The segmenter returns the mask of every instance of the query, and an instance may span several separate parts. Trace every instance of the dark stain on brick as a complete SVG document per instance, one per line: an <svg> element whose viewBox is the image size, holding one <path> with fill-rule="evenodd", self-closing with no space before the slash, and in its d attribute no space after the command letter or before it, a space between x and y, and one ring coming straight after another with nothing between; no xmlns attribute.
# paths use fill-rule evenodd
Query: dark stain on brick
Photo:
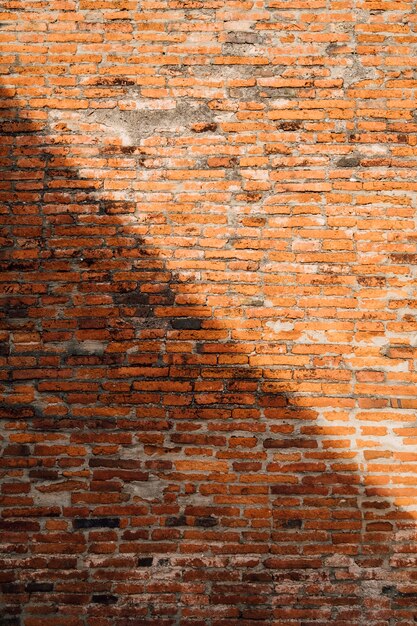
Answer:
<svg viewBox="0 0 417 626"><path fill-rule="evenodd" d="M355 156L345 156L338 160L336 164L337 167L342 168L349 168L356 167L360 165L360 159L358 156L354 155Z"/></svg>
<svg viewBox="0 0 417 626"><path fill-rule="evenodd" d="M247 574L246 574L242 577L244 581L255 582L269 582L273 580L273 576L271 573L267 572L251 572Z"/></svg>
<svg viewBox="0 0 417 626"><path fill-rule="evenodd" d="M89 318L79 318L78 324L80 329L84 330L89 329L101 329L106 328L107 324L106 319L100 318L96 318L93 317Z"/></svg>
<svg viewBox="0 0 417 626"><path fill-rule="evenodd" d="M137 562L138 567L148 567L152 566L153 562L153 557L142 557L138 559L138 564Z"/></svg>
<svg viewBox="0 0 417 626"><path fill-rule="evenodd" d="M112 594L94 594L92 597L92 602L99 604L108 605L116 604L118 600L118 597Z"/></svg>
<svg viewBox="0 0 417 626"><path fill-rule="evenodd" d="M25 589L26 591L30 593L43 592L49 592L53 591L53 583L43 582L37 583L39 582L31 582L26 584Z"/></svg>
<svg viewBox="0 0 417 626"><path fill-rule="evenodd" d="M81 529L104 528L119 528L120 524L120 518L80 518L73 520L73 529Z"/></svg>
<svg viewBox="0 0 417 626"><path fill-rule="evenodd" d="M0 264L0 271L33 271L39 268L39 261L30 261L20 260L18 261L5 261Z"/></svg>
<svg viewBox="0 0 417 626"><path fill-rule="evenodd" d="M25 457L30 456L31 451L29 445L25 444L10 444L4 449L3 454L4 456L21 457Z"/></svg>
<svg viewBox="0 0 417 626"><path fill-rule="evenodd" d="M215 123L210 123L200 122L202 123L197 123L193 126L191 130L196 133L210 132L214 132L217 128L217 124Z"/></svg>
<svg viewBox="0 0 417 626"><path fill-rule="evenodd" d="M140 469L142 465L141 460L127 459L117 459L97 458L98 457L89 459L89 467L107 467L111 468L132 469ZM145 478L146 481L146 474L144 474Z"/></svg>
<svg viewBox="0 0 417 626"><path fill-rule="evenodd" d="M171 324L172 328L180 330L200 330L202 325L202 320L195 318L177 318L172 320L171 319Z"/></svg>
<svg viewBox="0 0 417 626"><path fill-rule="evenodd" d="M0 626L21 626L21 622L20 617L9 617L11 618L4 617L0 617Z"/></svg>
<svg viewBox="0 0 417 626"><path fill-rule="evenodd" d="M138 147L136 146L121 146L119 149L120 153L123 154L127 154L129 155L133 154L138 151Z"/></svg>
<svg viewBox="0 0 417 626"><path fill-rule="evenodd" d="M144 149L139 146L106 146L103 150L103 154L117 154L132 155L136 153L141 155L144 154Z"/></svg>
<svg viewBox="0 0 417 626"><path fill-rule="evenodd" d="M23 319L28 316L28 308L25 306L20 306L12 304L5 304L3 309L9 320L15 318Z"/></svg>
<svg viewBox="0 0 417 626"><path fill-rule="evenodd" d="M1 342L0 345L0 356L9 356L10 352L10 347L7 343L3 342Z"/></svg>
<svg viewBox="0 0 417 626"><path fill-rule="evenodd" d="M396 597L398 596L398 592L396 587L392 585L386 585L388 586L383 586L381 592L384 595L390 597Z"/></svg>
<svg viewBox="0 0 417 626"><path fill-rule="evenodd" d="M22 586L16 583L2 583L0 586L2 592L6 594L12 594L21 593L22 591ZM0 626L1 626L1 622L0 621Z"/></svg>
<svg viewBox="0 0 417 626"><path fill-rule="evenodd" d="M33 418L36 412L35 412L34 408L30 407L26 407L20 404L10 407L0 407L0 418L24 419L24 418L28 419Z"/></svg>
<svg viewBox="0 0 417 626"><path fill-rule="evenodd" d="M357 280L358 280L358 282L361 286L372 287L381 287L385 285L386 283L386 277L382 276L359 276Z"/></svg>
<svg viewBox="0 0 417 626"><path fill-rule="evenodd" d="M258 202L262 199L262 195L261 193L253 192L248 192L240 195L239 199L245 202L252 203Z"/></svg>
<svg viewBox="0 0 417 626"><path fill-rule="evenodd" d="M290 519L283 522L282 525L283 528L292 529L301 528L302 526L302 520L300 519Z"/></svg>
<svg viewBox="0 0 417 626"><path fill-rule="evenodd" d="M140 287L134 290L127 293L116 294L114 298L116 302L120 304L137 305L149 305L149 295L140 291Z"/></svg>
<svg viewBox="0 0 417 626"><path fill-rule="evenodd" d="M18 531L28 532L33 531L39 531L39 527L40 527L38 522L21 520L10 520L12 521L4 520L0 520L0 530L17 532Z"/></svg>
<svg viewBox="0 0 417 626"><path fill-rule="evenodd" d="M93 82L95 86L132 86L136 84L134 80L128 79L124 77L119 77L115 77L105 78L99 78Z"/></svg>
<svg viewBox="0 0 417 626"><path fill-rule="evenodd" d="M153 307L147 306L138 306L135 311L135 316L139 318L148 318L153 317L153 311L154 311Z"/></svg>
<svg viewBox="0 0 417 626"><path fill-rule="evenodd" d="M326 54L330 56L333 56L346 49L346 47L347 46L334 43L330 43L326 48Z"/></svg>
<svg viewBox="0 0 417 626"><path fill-rule="evenodd" d="M281 130L286 131L292 131L299 130L302 126L302 122L298 121L294 121L290 122L280 122L277 127Z"/></svg>
<svg viewBox="0 0 417 626"><path fill-rule="evenodd" d="M417 254L399 253L392 253L394 254L390 254L390 259L396 263L403 264L413 264L417 263Z"/></svg>
<svg viewBox="0 0 417 626"><path fill-rule="evenodd" d="M197 517L195 521L195 525L199 527L202 527L207 528L216 526L218 524L218 520L211 516L207 516L209 517Z"/></svg>
<svg viewBox="0 0 417 626"><path fill-rule="evenodd" d="M130 202L123 201L101 200L100 203L100 213L110 215L121 214L134 213L135 209L135 204Z"/></svg>
<svg viewBox="0 0 417 626"><path fill-rule="evenodd" d="M58 168L56 169L48 169L47 172L50 178L55 180L62 179L63 184L64 183L69 180L78 180L77 173L73 170L69 168Z"/></svg>
<svg viewBox="0 0 417 626"><path fill-rule="evenodd" d="M187 525L186 517L185 515L182 515L178 516L173 516L167 517L166 522L166 526L171 527L183 526Z"/></svg>

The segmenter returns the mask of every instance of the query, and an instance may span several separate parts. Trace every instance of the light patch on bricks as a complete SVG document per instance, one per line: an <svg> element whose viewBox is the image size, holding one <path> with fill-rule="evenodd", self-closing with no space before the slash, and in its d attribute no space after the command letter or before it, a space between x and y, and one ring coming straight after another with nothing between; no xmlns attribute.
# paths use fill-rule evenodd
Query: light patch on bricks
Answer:
<svg viewBox="0 0 417 626"><path fill-rule="evenodd" d="M78 344L78 350L83 353L90 354L95 354L102 355L106 349L107 346L107 342L100 341L96 340L87 340Z"/></svg>
<svg viewBox="0 0 417 626"><path fill-rule="evenodd" d="M156 475L150 474L147 481L133 481L124 484L124 492L130 495L134 500L136 499L150 501L159 501L163 498L164 490L167 486L166 482L157 477Z"/></svg>
<svg viewBox="0 0 417 626"><path fill-rule="evenodd" d="M277 333L290 331L294 330L294 323L290 322L283 322L279 321L273 322L271 321L266 323L266 326L270 328L275 332Z"/></svg>
<svg viewBox="0 0 417 626"><path fill-rule="evenodd" d="M132 138L129 133L127 129L121 125L114 125L112 128L115 134L119 136L121 140L122 146L130 146L134 145L133 142Z"/></svg>
<svg viewBox="0 0 417 626"><path fill-rule="evenodd" d="M123 446L120 452L120 459L133 459L142 460L144 453L144 446L141 444L135 444L133 445L127 445Z"/></svg>
<svg viewBox="0 0 417 626"><path fill-rule="evenodd" d="M358 152L363 156L384 156L390 154L390 147L386 145L382 144L372 144L368 145L358 146Z"/></svg>
<svg viewBox="0 0 417 626"><path fill-rule="evenodd" d="M143 139L156 133L173 133L190 129L194 123L208 122L212 121L214 117L212 112L207 105L194 105L184 102L179 102L175 108L161 109L145 109L129 111L123 111L115 109L108 111L97 111L93 113L92 118L113 132L115 131L129 141L128 145L140 145Z"/></svg>
<svg viewBox="0 0 417 626"><path fill-rule="evenodd" d="M383 367L385 371L394 372L408 372L410 369L409 364L410 363L406 360L403 361L399 361L397 364L393 365L389 364Z"/></svg>
<svg viewBox="0 0 417 626"><path fill-rule="evenodd" d="M382 335L367 335L366 338L360 339L354 338L353 344L358 345L364 346L372 344L372 345L380 347L384 347L389 348L389 342L386 336Z"/></svg>
<svg viewBox="0 0 417 626"><path fill-rule="evenodd" d="M385 450L399 451L400 452L404 450L404 442L403 438L394 432L390 432L390 433L380 438L380 447ZM412 467L408 467L409 471L406 473L412 473ZM395 413L393 410L393 420L395 423Z"/></svg>
<svg viewBox="0 0 417 626"><path fill-rule="evenodd" d="M155 112L162 111L171 111L177 108L176 101L172 99L161 100L157 99L150 100L139 100L135 102L137 111L151 111Z"/></svg>
<svg viewBox="0 0 417 626"><path fill-rule="evenodd" d="M33 491L33 499L35 504L39 506L45 507L54 506L66 507L71 505L71 494L69 491L49 492L42 492L35 489Z"/></svg>
<svg viewBox="0 0 417 626"><path fill-rule="evenodd" d="M309 330L302 333L298 339L298 343L311 343L309 342L318 343L330 343L327 334L323 331L317 331Z"/></svg>

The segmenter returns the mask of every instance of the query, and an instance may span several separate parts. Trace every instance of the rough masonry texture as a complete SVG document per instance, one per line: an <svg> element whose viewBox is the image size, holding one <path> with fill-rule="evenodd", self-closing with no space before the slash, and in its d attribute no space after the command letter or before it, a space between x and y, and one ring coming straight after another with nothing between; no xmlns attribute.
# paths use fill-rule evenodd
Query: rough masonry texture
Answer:
<svg viewBox="0 0 417 626"><path fill-rule="evenodd" d="M417 117L417 14L412 0L0 0L2 89L0 315L1 403L1 626L409 626L417 622L417 301L416 297Z"/></svg>

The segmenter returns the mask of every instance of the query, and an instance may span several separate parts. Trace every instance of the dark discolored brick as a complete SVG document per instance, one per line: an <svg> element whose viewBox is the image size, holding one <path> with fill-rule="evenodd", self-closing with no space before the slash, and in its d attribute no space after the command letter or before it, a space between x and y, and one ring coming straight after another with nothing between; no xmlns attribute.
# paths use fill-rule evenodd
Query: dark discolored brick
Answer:
<svg viewBox="0 0 417 626"><path fill-rule="evenodd" d="M112 605L117 603L118 599L118 597L112 594L93 594L92 598L92 602L94 603L106 605Z"/></svg>
<svg viewBox="0 0 417 626"><path fill-rule="evenodd" d="M337 167L344 168L352 168L356 167L360 165L360 157L356 156L347 156L342 158L337 161Z"/></svg>
<svg viewBox="0 0 417 626"><path fill-rule="evenodd" d="M302 520L300 519L290 519L283 522L282 525L285 528L291 529L300 528L302 527Z"/></svg>
<svg viewBox="0 0 417 626"><path fill-rule="evenodd" d="M153 557L142 557L138 559L138 563L137 563L139 567L148 567L152 566L153 562Z"/></svg>
<svg viewBox="0 0 417 626"><path fill-rule="evenodd" d="M185 330L200 330L202 325L202 320L193 318L179 318L171 320L171 324L172 328L176 329Z"/></svg>
<svg viewBox="0 0 417 626"><path fill-rule="evenodd" d="M85 518L83 519L79 518L72 521L74 529L83 529L106 528L118 528L120 525L120 518Z"/></svg>
<svg viewBox="0 0 417 626"><path fill-rule="evenodd" d="M180 516L173 516L167 517L165 524L170 527L182 526L187 525L186 515L182 515Z"/></svg>
<svg viewBox="0 0 417 626"><path fill-rule="evenodd" d="M41 593L49 592L53 591L54 586L53 583L41 582L31 582L26 584L25 589L25 590L30 593L43 592Z"/></svg>
<svg viewBox="0 0 417 626"><path fill-rule="evenodd" d="M207 516L209 517L197 517L195 521L195 525L199 527L203 527L208 528L218 525L219 521L215 518L211 516Z"/></svg>

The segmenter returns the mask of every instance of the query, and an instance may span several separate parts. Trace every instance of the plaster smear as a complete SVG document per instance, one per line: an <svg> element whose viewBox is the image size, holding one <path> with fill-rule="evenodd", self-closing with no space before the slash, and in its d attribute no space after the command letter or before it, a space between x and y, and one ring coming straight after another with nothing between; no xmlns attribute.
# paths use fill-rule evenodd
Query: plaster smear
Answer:
<svg viewBox="0 0 417 626"><path fill-rule="evenodd" d="M126 146L139 145L143 138L164 132L175 133L181 130L190 129L193 124L199 122L209 122L213 120L213 114L207 105L193 105L187 102L180 102L175 108L154 110L141 110L121 111L116 109L110 110L99 110L94 113L93 120L110 129L112 133L119 135Z"/></svg>
<svg viewBox="0 0 417 626"><path fill-rule="evenodd" d="M266 326L270 328L275 332L279 333L280 332L290 331L294 330L294 324L291 322L284 322L278 321L276 322L268 322L267 321Z"/></svg>

